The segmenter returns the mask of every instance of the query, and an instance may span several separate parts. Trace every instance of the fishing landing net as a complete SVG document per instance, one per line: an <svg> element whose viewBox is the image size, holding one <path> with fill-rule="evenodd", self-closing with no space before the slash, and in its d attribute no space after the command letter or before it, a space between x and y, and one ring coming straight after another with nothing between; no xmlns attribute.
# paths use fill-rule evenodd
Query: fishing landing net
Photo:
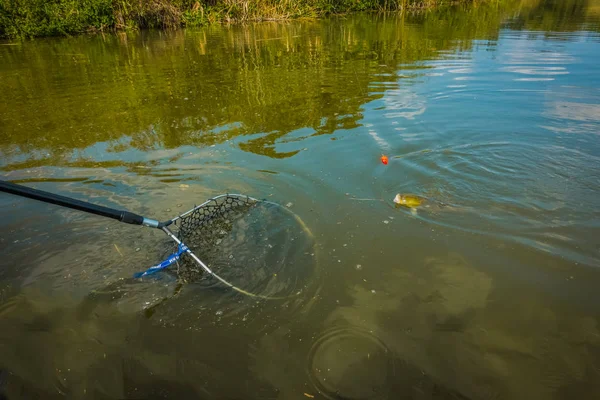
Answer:
<svg viewBox="0 0 600 400"><path fill-rule="evenodd" d="M215 197L172 219L170 227L178 241L186 245L190 252L182 251L181 244L169 247L169 252L182 252L170 269L174 271L182 282L200 284L207 287L224 285L250 296L266 298L286 298L300 294L308 282L316 275L316 248L313 234L302 220L288 208L273 202L255 199L244 195L227 194Z"/></svg>

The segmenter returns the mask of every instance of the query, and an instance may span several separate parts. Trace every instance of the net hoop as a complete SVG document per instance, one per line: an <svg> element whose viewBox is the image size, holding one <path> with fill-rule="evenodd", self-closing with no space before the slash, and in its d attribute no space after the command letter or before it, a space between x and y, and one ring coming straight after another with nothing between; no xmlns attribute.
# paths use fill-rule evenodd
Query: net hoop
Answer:
<svg viewBox="0 0 600 400"><path fill-rule="evenodd" d="M169 237L179 245L183 244L180 238L171 231L167 226L176 225L178 221L183 219L197 211L204 208L222 198L234 198L243 199L249 202L269 204L283 210L293 217L300 225L302 229L309 239L313 241L313 249L314 259L318 261L318 248L316 245L315 236L306 224L296 213L292 212L289 208L268 200L261 200L245 195L233 193L227 193L212 197L201 204L177 216L165 223L162 229ZM189 248L186 253L210 275L231 289L249 297L258 298L266 300L283 300L292 298L300 295L302 291L301 289L294 294L283 296L268 296L250 292L234 285L218 275L202 262ZM315 265L319 264L315 260Z"/></svg>

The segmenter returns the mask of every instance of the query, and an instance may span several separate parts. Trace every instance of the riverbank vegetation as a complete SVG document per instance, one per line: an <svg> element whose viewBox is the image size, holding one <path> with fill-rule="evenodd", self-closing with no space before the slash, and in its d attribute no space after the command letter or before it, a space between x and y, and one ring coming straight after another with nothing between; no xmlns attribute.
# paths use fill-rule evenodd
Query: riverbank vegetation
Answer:
<svg viewBox="0 0 600 400"><path fill-rule="evenodd" d="M327 15L361 11L386 11L431 7L438 4L450 2L450 0L0 0L0 37L9 38L29 38L41 36L57 36L78 34L88 32L100 32L129 29L158 28L162 29L191 26L201 26L213 23L276 20L281 20L305 17L318 17ZM471 3L475 0L455 0L451 2Z"/></svg>

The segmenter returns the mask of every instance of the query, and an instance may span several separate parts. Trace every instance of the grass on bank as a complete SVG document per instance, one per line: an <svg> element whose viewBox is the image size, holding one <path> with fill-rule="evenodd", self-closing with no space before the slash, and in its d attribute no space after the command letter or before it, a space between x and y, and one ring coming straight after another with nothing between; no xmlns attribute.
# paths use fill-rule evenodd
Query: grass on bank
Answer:
<svg viewBox="0 0 600 400"><path fill-rule="evenodd" d="M409 8L421 8L435 5L439 0L0 0L0 37L9 38L30 38L44 36L54 36L71 35L83 33L127 29L158 28L163 29L190 26L199 26L223 22L227 23L234 22L289 19L303 17L316 17L334 14L363 11L399 10Z"/></svg>

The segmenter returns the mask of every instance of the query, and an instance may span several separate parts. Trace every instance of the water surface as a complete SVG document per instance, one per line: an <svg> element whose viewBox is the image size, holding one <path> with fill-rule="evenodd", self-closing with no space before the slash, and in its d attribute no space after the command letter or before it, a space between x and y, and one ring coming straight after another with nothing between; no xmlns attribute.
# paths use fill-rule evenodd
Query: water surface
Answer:
<svg viewBox="0 0 600 400"><path fill-rule="evenodd" d="M401 15L353 15L322 20L254 24L191 30L43 39L0 45L0 175L6 180L165 220L218 194L236 192L279 203L299 217L314 236L314 249L287 243L286 268L263 267L241 273L220 266L221 276L256 290L264 279L291 296L265 302L211 285L189 283L180 288L174 274L161 274L154 280L135 281L131 276L164 258L166 237L157 231L131 226L8 195L0 195L0 388L9 399L46 398L357 399L567 399L600 397L600 139L600 4L596 1L556 1L528 0ZM433 207L412 212L393 205L395 193L412 193L428 197ZM226 250L250 258L257 239L244 241L241 235Z"/></svg>

